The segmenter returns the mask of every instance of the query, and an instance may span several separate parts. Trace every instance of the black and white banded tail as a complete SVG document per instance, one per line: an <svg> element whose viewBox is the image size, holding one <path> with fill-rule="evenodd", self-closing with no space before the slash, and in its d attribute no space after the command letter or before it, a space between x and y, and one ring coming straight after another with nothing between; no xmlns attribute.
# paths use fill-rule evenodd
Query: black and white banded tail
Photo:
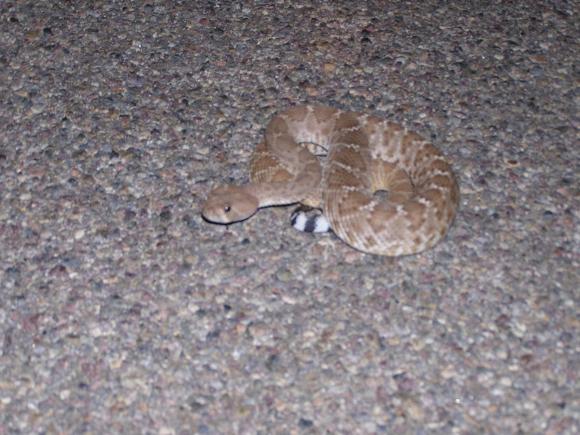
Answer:
<svg viewBox="0 0 580 435"><path fill-rule="evenodd" d="M327 232L331 231L329 223L325 216L321 212L320 210L306 207L299 207L291 214L291 223L294 228L302 232L319 233Z"/></svg>

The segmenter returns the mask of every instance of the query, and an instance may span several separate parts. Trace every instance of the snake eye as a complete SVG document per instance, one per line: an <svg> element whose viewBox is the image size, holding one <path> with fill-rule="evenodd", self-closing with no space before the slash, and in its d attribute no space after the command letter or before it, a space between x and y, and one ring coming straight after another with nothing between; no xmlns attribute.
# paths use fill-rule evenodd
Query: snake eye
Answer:
<svg viewBox="0 0 580 435"><path fill-rule="evenodd" d="M228 204L224 206L224 212L229 213L231 210L231 206Z"/></svg>

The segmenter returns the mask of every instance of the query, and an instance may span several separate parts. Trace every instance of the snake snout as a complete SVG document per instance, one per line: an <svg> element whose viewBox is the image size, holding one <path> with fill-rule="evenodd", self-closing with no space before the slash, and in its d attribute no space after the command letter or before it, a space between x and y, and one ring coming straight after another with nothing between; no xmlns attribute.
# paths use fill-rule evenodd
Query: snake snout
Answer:
<svg viewBox="0 0 580 435"><path fill-rule="evenodd" d="M258 210L258 200L253 196L244 190L244 188L236 186L226 186L217 188L210 193L206 201L202 207L202 215L205 220L213 223L222 224L228 224L244 220L253 215Z"/></svg>

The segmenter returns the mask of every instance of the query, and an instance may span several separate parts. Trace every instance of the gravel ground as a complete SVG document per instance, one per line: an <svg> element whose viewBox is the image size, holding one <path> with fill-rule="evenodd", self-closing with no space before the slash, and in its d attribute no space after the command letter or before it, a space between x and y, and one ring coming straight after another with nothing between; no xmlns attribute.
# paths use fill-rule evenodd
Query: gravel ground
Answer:
<svg viewBox="0 0 580 435"><path fill-rule="evenodd" d="M579 65L580 9L575 1L255 1L82 1L2 0L0 12L0 434L158 433L163 434L371 434L578 433L580 429L579 357L580 217ZM461 211L446 240L427 253L403 258L383 258L356 252L332 235L303 235L289 227L290 208L265 209L246 222L226 227L203 222L198 210L209 189L221 183L247 181L249 157L270 117L286 107L306 102L327 104L396 119L429 138L452 160L462 189Z"/></svg>

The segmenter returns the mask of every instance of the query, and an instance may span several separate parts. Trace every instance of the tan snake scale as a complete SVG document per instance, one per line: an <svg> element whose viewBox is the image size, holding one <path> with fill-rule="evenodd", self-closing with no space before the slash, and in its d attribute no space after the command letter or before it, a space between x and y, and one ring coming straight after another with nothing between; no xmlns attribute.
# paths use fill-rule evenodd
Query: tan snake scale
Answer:
<svg viewBox="0 0 580 435"><path fill-rule="evenodd" d="M445 236L457 212L459 197L459 188L451 167L440 151L419 135L397 124L368 115L321 106L297 106L275 116L267 126L263 141L257 146L251 162L250 183L242 186L231 185L219 187L211 192L202 208L202 215L210 222L226 224L246 219L262 207L298 203L322 209L336 235L350 246L367 253L390 256L415 254L433 246ZM327 155L326 159L319 159L313 151L321 148ZM388 191L388 198L382 198L374 192Z"/></svg>

